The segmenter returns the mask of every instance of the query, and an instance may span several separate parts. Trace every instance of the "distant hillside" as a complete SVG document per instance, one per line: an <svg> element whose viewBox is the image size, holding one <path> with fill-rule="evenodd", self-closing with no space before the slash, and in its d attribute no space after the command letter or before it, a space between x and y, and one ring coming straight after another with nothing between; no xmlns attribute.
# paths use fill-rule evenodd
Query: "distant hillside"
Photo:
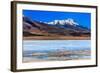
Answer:
<svg viewBox="0 0 100 73"><path fill-rule="evenodd" d="M73 19L63 20L56 20L53 22L46 23L38 21L32 20L30 18L23 16L23 35L26 36L87 36L85 37L90 36L91 32L90 34L90 29L87 28L79 25L79 24L74 22Z"/></svg>

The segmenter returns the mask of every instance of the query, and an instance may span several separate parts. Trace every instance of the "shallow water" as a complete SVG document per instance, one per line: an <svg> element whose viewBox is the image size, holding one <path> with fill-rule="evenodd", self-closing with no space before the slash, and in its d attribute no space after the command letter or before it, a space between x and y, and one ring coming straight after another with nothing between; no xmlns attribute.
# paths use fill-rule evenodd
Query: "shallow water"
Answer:
<svg viewBox="0 0 100 73"><path fill-rule="evenodd" d="M91 41L89 40L24 40L23 43L23 61L30 61L34 60L33 61L36 59L37 60L42 60L40 61L45 60L60 60L75 59L87 59L87 58L89 59L91 55L90 56L91 45ZM66 51L67 53L67 51L71 52L70 54L66 53L63 55L61 54L59 57L59 53L56 52L58 52L62 53ZM80 51L83 53L82 55L80 52ZM57 53L56 57L55 54L55 53ZM33 54L37 54L37 55L33 55ZM39 53L41 55L38 55ZM53 54L52 56L50 55ZM77 53L74 53L75 52Z"/></svg>

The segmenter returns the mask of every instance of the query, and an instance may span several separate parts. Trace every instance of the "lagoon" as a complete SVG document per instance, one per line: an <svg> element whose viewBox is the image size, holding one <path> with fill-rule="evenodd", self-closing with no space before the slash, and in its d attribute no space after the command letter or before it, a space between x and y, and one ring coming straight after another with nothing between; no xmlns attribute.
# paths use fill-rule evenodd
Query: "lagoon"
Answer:
<svg viewBox="0 0 100 73"><path fill-rule="evenodd" d="M90 59L91 55L91 40L23 40L23 62L43 61L52 61L59 60L57 61L63 60L67 60L82 59Z"/></svg>

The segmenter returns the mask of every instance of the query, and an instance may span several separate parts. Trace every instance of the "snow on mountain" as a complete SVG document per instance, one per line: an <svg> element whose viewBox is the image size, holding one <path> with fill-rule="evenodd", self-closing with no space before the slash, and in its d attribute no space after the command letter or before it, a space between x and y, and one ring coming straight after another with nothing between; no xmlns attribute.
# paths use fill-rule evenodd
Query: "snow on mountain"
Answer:
<svg viewBox="0 0 100 73"><path fill-rule="evenodd" d="M56 25L60 24L58 25L63 25L67 24L72 25L80 25L78 23L73 20L75 19L69 18L68 19L62 20L55 20L51 22L48 22L48 24L52 24Z"/></svg>

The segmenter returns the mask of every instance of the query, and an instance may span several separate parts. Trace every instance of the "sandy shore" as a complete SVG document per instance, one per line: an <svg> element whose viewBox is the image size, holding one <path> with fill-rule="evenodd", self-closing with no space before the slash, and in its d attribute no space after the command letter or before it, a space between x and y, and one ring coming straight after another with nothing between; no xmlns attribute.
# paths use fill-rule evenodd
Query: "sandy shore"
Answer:
<svg viewBox="0 0 100 73"><path fill-rule="evenodd" d="M86 58L84 59L73 59L61 60L42 60L36 59L28 61L24 60L23 59L23 63L27 63L34 62L50 62L59 61L63 61L76 60L90 60L90 58ZM26 59L28 59L27 57Z"/></svg>
<svg viewBox="0 0 100 73"><path fill-rule="evenodd" d="M68 36L32 36L28 37L23 37L23 40L90 40L92 38L88 37L80 37L76 36L78 37Z"/></svg>

